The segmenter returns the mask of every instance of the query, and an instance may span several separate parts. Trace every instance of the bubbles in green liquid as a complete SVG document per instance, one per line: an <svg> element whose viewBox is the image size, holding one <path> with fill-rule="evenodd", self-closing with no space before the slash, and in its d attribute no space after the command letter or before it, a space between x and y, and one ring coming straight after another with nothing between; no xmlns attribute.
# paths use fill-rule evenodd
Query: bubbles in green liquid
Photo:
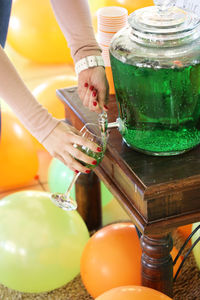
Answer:
<svg viewBox="0 0 200 300"><path fill-rule="evenodd" d="M190 149L199 144L200 139L200 135L199 131L194 128L193 130L190 130L183 128L175 132L171 130L164 130L159 128L150 130L150 128L142 130L126 128L125 132L123 136L127 144L137 148L139 150L146 152L153 152L149 154L166 155L174 155L185 151Z"/></svg>
<svg viewBox="0 0 200 300"><path fill-rule="evenodd" d="M125 64L120 61L111 55L111 63L116 93L119 114L125 126L125 130L122 134L124 139L129 146L144 152L157 155L173 155L181 153L194 147L200 143L200 65L196 64L190 66L169 68L147 67L148 63L145 60L145 67L141 67Z"/></svg>

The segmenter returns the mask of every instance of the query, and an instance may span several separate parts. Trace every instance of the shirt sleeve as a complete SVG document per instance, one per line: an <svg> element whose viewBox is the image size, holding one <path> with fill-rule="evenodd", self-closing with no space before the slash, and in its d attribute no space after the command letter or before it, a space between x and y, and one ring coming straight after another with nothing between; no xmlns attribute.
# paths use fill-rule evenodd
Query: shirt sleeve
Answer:
<svg viewBox="0 0 200 300"><path fill-rule="evenodd" d="M30 132L39 142L43 142L43 141L57 125L60 121L56 119L42 106L41 106L28 89L20 77L15 68L10 61L1 46L0 47L0 96L10 107L19 119Z"/></svg>
<svg viewBox="0 0 200 300"><path fill-rule="evenodd" d="M101 50L95 38L94 31L92 25L90 12L88 2L87 0L50 0L56 17L60 27L68 43L69 48L70 46L72 56L75 62L82 58L86 56L93 55L101 55Z"/></svg>

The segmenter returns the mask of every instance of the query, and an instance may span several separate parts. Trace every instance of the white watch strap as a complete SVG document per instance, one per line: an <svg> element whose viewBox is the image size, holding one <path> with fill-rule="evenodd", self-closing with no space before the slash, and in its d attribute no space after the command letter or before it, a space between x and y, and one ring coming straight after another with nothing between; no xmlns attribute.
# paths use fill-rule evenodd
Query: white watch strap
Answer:
<svg viewBox="0 0 200 300"><path fill-rule="evenodd" d="M89 68L98 67L96 66L101 66L105 67L105 66L102 56L87 56L87 57L80 59L77 63L76 61L75 68L75 69L77 76L80 72Z"/></svg>

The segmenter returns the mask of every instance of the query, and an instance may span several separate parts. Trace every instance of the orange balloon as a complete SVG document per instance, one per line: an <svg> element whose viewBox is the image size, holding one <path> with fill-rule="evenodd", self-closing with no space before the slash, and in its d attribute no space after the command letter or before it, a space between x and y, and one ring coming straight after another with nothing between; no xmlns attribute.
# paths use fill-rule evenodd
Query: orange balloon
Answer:
<svg viewBox="0 0 200 300"><path fill-rule="evenodd" d="M33 141L36 151L47 151L45 147L44 149L44 147L36 138L32 137Z"/></svg>
<svg viewBox="0 0 200 300"><path fill-rule="evenodd" d="M115 94L115 90L114 85L113 76L111 67L106 66L105 69L106 75L109 85L109 94Z"/></svg>
<svg viewBox="0 0 200 300"><path fill-rule="evenodd" d="M33 95L35 96L39 103L40 103L55 117L59 119L64 119L65 117L65 112L63 103L60 101L56 94L56 89L59 89L71 86L73 86L77 85L77 78L73 75L62 75L52 78L48 79L33 90Z"/></svg>
<svg viewBox="0 0 200 300"><path fill-rule="evenodd" d="M72 58L65 38L57 22L50 4L50 0L15 0L13 3L10 20L7 41L15 50L23 56L37 63L72 63Z"/></svg>
<svg viewBox="0 0 200 300"><path fill-rule="evenodd" d="M188 224L190 225L181 226L177 228L178 232L185 238L183 239L187 239L192 232L192 224Z"/></svg>
<svg viewBox="0 0 200 300"><path fill-rule="evenodd" d="M92 236L88 242L83 252L81 260L81 274L82 280L86 288L91 295L94 298L106 291L118 286L135 284L136 285L141 285L140 269L141 271L140 260L142 253L139 240L136 231L135 226L131 223L117 223L105 227L101 229Z"/></svg>
<svg viewBox="0 0 200 300"><path fill-rule="evenodd" d="M180 256L177 261L173 268L173 275L175 276L176 273L183 259L183 256ZM178 251L174 246L171 252L171 255L173 260L173 262L176 257L178 253Z"/></svg>
<svg viewBox="0 0 200 300"><path fill-rule="evenodd" d="M36 150L43 150L47 151L46 150L43 146L43 145L38 142L37 139L30 134L31 137L35 146ZM14 115L14 113L12 113L12 111L8 105L1 99L0 98L1 107L1 111L8 111ZM25 127L21 124L23 128Z"/></svg>
<svg viewBox="0 0 200 300"><path fill-rule="evenodd" d="M7 111L3 111L1 123L2 127L1 133L0 152L0 166L1 170L0 175L0 190L2 191L13 188L17 188L23 186L32 180L37 173L38 169L38 158L31 135L27 132L13 114Z"/></svg>
<svg viewBox="0 0 200 300"><path fill-rule="evenodd" d="M153 6L154 4L153 0L106 0L105 6L120 6L126 8L128 10L128 14L129 14L138 9L141 8L149 6Z"/></svg>
<svg viewBox="0 0 200 300"><path fill-rule="evenodd" d="M123 286L121 287L115 288L108 291L96 298L96 300L169 300L173 300L164 294L157 291L153 289L141 286Z"/></svg>
<svg viewBox="0 0 200 300"><path fill-rule="evenodd" d="M123 222L106 226L95 233L90 239L86 245L82 254L80 271L83 282L87 290L94 298L113 288L126 285L141 285L141 259L142 251L135 227L132 223ZM178 251L174 248L171 254L173 259L177 256ZM181 262L181 258L180 257L174 269L175 273Z"/></svg>

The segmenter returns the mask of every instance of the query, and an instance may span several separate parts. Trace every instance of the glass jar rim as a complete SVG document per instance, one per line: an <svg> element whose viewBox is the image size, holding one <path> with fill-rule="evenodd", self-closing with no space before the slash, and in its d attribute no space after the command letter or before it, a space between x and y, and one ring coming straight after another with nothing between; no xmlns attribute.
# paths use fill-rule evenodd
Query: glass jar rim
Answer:
<svg viewBox="0 0 200 300"><path fill-rule="evenodd" d="M155 47L162 47L179 46L186 43L190 42L196 39L200 36L200 21L199 17L192 13L181 9L174 6L170 7L165 10L160 10L160 8L156 6L151 6L136 10L136 11L129 15L128 22L132 29L131 34L131 39L140 44Z"/></svg>

